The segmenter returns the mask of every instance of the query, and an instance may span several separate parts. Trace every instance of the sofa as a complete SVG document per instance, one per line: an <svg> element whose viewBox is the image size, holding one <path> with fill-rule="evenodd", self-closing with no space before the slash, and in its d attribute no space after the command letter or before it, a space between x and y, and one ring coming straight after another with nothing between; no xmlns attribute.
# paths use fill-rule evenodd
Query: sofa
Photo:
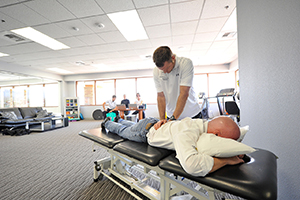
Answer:
<svg viewBox="0 0 300 200"><path fill-rule="evenodd" d="M43 120L49 120L54 117L51 113L47 113L47 111L42 109L42 107L16 107L12 108L0 108L0 129L3 129L8 128L13 129L19 127L23 127L25 128L27 122L31 121L32 123L30 124L34 124L35 120L37 122Z"/></svg>

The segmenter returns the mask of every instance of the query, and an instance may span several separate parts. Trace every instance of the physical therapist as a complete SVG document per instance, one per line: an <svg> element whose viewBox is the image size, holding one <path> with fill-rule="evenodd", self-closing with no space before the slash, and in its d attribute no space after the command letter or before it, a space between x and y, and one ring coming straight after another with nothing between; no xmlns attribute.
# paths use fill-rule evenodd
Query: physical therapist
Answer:
<svg viewBox="0 0 300 200"><path fill-rule="evenodd" d="M159 126L167 122L165 115L166 112L169 120L173 120L182 119L186 117L196 118L200 118L201 114L201 108L198 102L196 94L193 87L194 69L193 63L189 58L179 57L172 53L171 49L167 46L161 46L154 51L153 56L153 60L156 66L153 71L154 80L157 93L157 100L158 108L160 119L158 126Z"/></svg>

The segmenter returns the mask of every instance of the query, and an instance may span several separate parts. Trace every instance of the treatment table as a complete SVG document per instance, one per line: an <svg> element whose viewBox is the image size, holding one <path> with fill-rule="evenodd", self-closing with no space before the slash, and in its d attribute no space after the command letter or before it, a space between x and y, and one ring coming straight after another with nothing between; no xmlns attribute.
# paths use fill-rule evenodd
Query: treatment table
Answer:
<svg viewBox="0 0 300 200"><path fill-rule="evenodd" d="M246 163L232 166L226 166L204 177L196 177L189 174L184 171L175 156L175 152L165 149L153 147L145 143L139 143L121 138L116 134L99 129L84 130L79 133L79 135L91 140L97 145L107 150L110 156L101 159L94 162L94 181L100 180L105 176L125 190L137 199L143 199L132 191L136 190L150 199L157 199L164 200L171 199L175 200L180 199L215 199L215 195L230 194L246 199L261 200L272 200L277 199L277 159L274 154L266 150L260 149L246 156ZM150 179L154 180L159 183L159 188L154 188L147 183ZM142 180L132 175L132 171L136 171L142 174L144 178ZM131 188L129 189L114 178L115 176ZM109 173L114 175L110 177Z"/></svg>

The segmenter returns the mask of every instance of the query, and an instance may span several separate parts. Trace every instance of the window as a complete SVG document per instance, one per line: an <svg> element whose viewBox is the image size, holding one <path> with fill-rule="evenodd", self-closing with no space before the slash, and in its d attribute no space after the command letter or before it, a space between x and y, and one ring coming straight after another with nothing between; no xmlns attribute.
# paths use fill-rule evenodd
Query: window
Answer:
<svg viewBox="0 0 300 200"><path fill-rule="evenodd" d="M116 94L117 98L117 104L119 104L123 98L124 93L132 104L136 99L136 93L139 92L144 103L157 103L157 94L154 82L152 77L141 77L139 78L132 78L116 79L97 81L86 81L88 82L81 81L77 82L77 96L81 99L85 99L85 103L81 103L81 105L101 105L108 100L112 98L112 95ZM195 90L196 96L198 96L200 92L204 92L206 97L211 97L215 97L218 92L222 89L229 88L236 88L236 80L238 77L237 71L233 72L215 73L196 74L194 75L193 86ZM211 99L214 103L216 100L213 98ZM96 104L94 101L96 98Z"/></svg>
<svg viewBox="0 0 300 200"><path fill-rule="evenodd" d="M28 106L27 97L27 86L15 86L13 90L14 107L26 107Z"/></svg>
<svg viewBox="0 0 300 200"><path fill-rule="evenodd" d="M58 88L58 84L45 84L44 88L45 94L45 106L58 106L59 97L58 92L59 92Z"/></svg>
<svg viewBox="0 0 300 200"><path fill-rule="evenodd" d="M94 105L95 101L94 100L94 81L88 81L86 82L78 82L77 85L77 95L79 98L79 103L82 105Z"/></svg>
<svg viewBox="0 0 300 200"><path fill-rule="evenodd" d="M204 92L206 97L208 97L208 91L207 78L207 74L199 74L201 75L196 75L194 76L193 85L196 95L197 96L198 96L200 92Z"/></svg>
<svg viewBox="0 0 300 200"><path fill-rule="evenodd" d="M212 97L216 96L217 94L222 89L231 88L235 88L235 75L232 71L231 73L223 73L213 74L209 74L209 96Z"/></svg>
<svg viewBox="0 0 300 200"><path fill-rule="evenodd" d="M112 99L112 95L116 94L115 93L114 82L114 80L106 80L104 81L96 81L96 103L97 105L101 105L105 102L110 99ZM120 98L121 97L117 97L117 102L119 102Z"/></svg>
<svg viewBox="0 0 300 200"><path fill-rule="evenodd" d="M156 103L157 101L157 94L153 78L152 77L150 78L138 78L137 81L137 92L140 93L142 99L144 103Z"/></svg>
<svg viewBox="0 0 300 200"><path fill-rule="evenodd" d="M1 87L1 107L4 108L13 107L13 91L12 87Z"/></svg>
<svg viewBox="0 0 300 200"><path fill-rule="evenodd" d="M130 103L134 103L134 102L136 98L136 92L135 83L135 79L119 79L117 80L116 81L116 88L117 104L119 104L123 99L123 95L126 94L126 98L129 99Z"/></svg>
<svg viewBox="0 0 300 200"><path fill-rule="evenodd" d="M44 98L43 85L31 85L29 88L29 106L32 107L40 107L44 106Z"/></svg>

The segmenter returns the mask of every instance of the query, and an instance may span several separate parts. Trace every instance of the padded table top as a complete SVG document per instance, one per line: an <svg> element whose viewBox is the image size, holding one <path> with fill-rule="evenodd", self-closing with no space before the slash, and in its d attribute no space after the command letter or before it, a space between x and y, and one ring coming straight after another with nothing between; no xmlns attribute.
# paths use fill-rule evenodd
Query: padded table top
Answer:
<svg viewBox="0 0 300 200"><path fill-rule="evenodd" d="M179 163L178 159L175 158L175 153L169 156L164 159L159 163L159 167L165 170L192 180L220 190L235 195L248 199L258 200L270 200L277 199L277 157L272 153L268 151L260 149L256 149L258 150L248 155L251 157L250 162L238 165L226 166L210 174L205 177L196 177L188 174L184 171Z"/></svg>
<svg viewBox="0 0 300 200"><path fill-rule="evenodd" d="M138 160L146 163L151 166L155 166L158 165L159 161L164 158L172 154L175 151L172 151L165 149L155 147L151 147L151 146L145 143L141 143L128 140L118 144L113 148L114 150L129 156Z"/></svg>
<svg viewBox="0 0 300 200"><path fill-rule="evenodd" d="M125 139L121 138L121 137L114 133L106 132L106 130L102 130L101 128L96 128L98 129L83 130L78 134L93 141L100 144L105 146L109 148L112 148L117 144L123 141L125 141Z"/></svg>

